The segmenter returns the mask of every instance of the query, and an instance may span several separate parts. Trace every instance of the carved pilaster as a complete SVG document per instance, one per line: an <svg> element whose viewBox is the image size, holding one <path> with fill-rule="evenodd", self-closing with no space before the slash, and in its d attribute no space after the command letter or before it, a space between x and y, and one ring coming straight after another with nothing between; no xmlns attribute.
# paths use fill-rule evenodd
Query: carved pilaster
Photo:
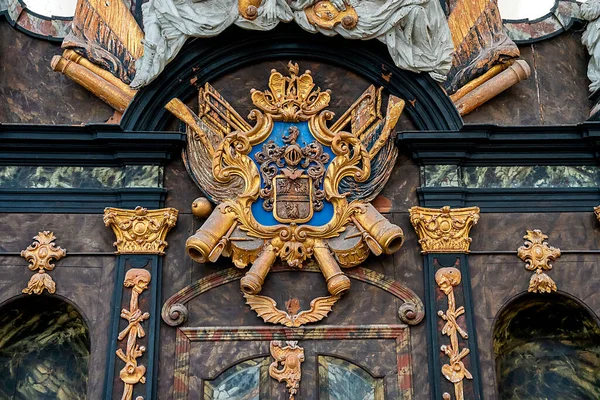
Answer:
<svg viewBox="0 0 600 400"><path fill-rule="evenodd" d="M523 237L526 241L523 246L519 247L517 251L517 256L526 262L525 268L529 271L535 271L530 280L528 291L536 293L549 293L557 291L556 283L544 272L553 268L550 262L556 260L561 254L560 249L552 247L545 241L548 237L539 230L528 230L526 235Z"/></svg>
<svg viewBox="0 0 600 400"><path fill-rule="evenodd" d="M417 233L422 249L422 253L468 253L470 244L472 240L469 236L469 232L473 225L477 223L479 219L479 208L475 207L452 209L447 206L440 209L435 209L420 207L413 207L409 210L411 222Z"/></svg>
<svg viewBox="0 0 600 400"><path fill-rule="evenodd" d="M177 219L178 211L173 208L169 208L154 210L149 210L138 206L133 210L129 210L114 208L106 208L104 212L104 222L106 226L111 226L115 234L117 239L114 244L117 248L117 254L154 254L163 255L165 249L168 244L165 240L167 234L170 229L175 226Z"/></svg>
<svg viewBox="0 0 600 400"><path fill-rule="evenodd" d="M66 250L56 246L53 242L56 238L52 232L47 231L43 231L34 236L34 242L25 250L21 251L21 257L25 258L29 263L28 268L32 271L38 271L38 273L32 276L29 281L27 287L21 291L27 294L41 294L45 290L52 294L55 293L56 284L50 275L45 271L52 271L55 266L52 261L57 261L66 256Z"/></svg>
<svg viewBox="0 0 600 400"><path fill-rule="evenodd" d="M111 400L117 398L124 400L139 399L150 400L155 399L158 338L159 330L161 265L167 243L166 238L168 232L177 222L178 210L171 208L152 210L140 207L130 210L106 207L104 214L104 224L112 228L116 236L117 260L115 279L115 293L113 299L112 321L110 345L110 359L107 365L106 381L103 400Z"/></svg>
<svg viewBox="0 0 600 400"><path fill-rule="evenodd" d="M432 398L448 400L482 399L479 375L477 347L473 319L473 308L467 256L472 240L469 236L470 230L479 221L479 207L452 209L447 206L440 209L414 207L409 210L411 222L418 236L424 258L424 270L427 296L426 307L429 346L430 350L429 357L436 373L433 388ZM440 317L445 322L441 328L439 322Z"/></svg>

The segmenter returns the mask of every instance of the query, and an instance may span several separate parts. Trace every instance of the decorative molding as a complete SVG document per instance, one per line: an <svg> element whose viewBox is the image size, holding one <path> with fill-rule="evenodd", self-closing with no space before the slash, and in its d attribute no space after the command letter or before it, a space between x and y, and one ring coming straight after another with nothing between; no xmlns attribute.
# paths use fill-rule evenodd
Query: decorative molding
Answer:
<svg viewBox="0 0 600 400"><path fill-rule="evenodd" d="M25 250L21 251L21 257L25 258L29 263L28 268L32 271L38 270L38 273L32 276L28 283L28 287L21 291L27 294L34 294L41 295L45 289L51 294L55 293L56 287L55 283L52 278L46 271L52 271L55 266L52 262L53 260L57 261L66 256L66 250L56 246L53 242L56 238L52 232L47 231L43 231L34 236L34 242Z"/></svg>
<svg viewBox="0 0 600 400"><path fill-rule="evenodd" d="M243 271L236 268L230 268L207 276L183 288L168 299L163 305L161 314L164 322L171 326L179 326L187 321L188 314L187 303L198 296L216 287L241 279L244 275ZM403 301L398 313L402 322L411 325L419 324L423 319L425 315L423 303L417 295L401 283L375 271L360 267L354 267L346 272L348 277L378 287ZM281 265L273 267L273 273L295 271L292 267ZM312 264L303 268L303 272L320 273L320 269Z"/></svg>
<svg viewBox="0 0 600 400"><path fill-rule="evenodd" d="M400 400L413 400L411 351L410 347L410 334L408 325L355 325L343 326L322 325L293 329L282 327L265 326L213 327L186 327L177 329L175 348L175 366L173 388L173 400L189 400L191 342L230 341L259 341L270 342L274 340L284 341L317 340L358 340L383 339L394 340L396 345L398 390Z"/></svg>
<svg viewBox="0 0 600 400"><path fill-rule="evenodd" d="M479 219L479 208L475 207L452 209L448 206L445 206L440 209L435 209L420 207L413 207L409 209L410 217L411 222L419 238L423 254L430 253L468 253L470 244L472 240L469 236L469 232L473 225L477 223Z"/></svg>
<svg viewBox="0 0 600 400"><path fill-rule="evenodd" d="M464 314L465 310L463 306L457 308L453 288L461 284L461 272L457 268L451 267L439 268L435 275L435 281L442 292L447 296L448 302L448 306L446 311L439 310L437 314L445 323L441 331L442 335L448 336L450 340L450 345L442 345L440 349L449 359L449 363L443 365L441 369L442 373L447 380L453 383L455 391L455 400L464 400L463 379L474 379L461 360L471 352L468 347L461 350L458 336L460 335L465 340L469 338L468 334L458 323L457 318ZM447 392L442 395L444 400L451 400L451 395Z"/></svg>
<svg viewBox="0 0 600 400"><path fill-rule="evenodd" d="M163 255L165 249L168 244L165 240L166 236L170 229L176 225L178 212L175 208L167 208L149 211L145 208L138 206L134 210L130 210L114 208L106 208L104 211L104 222L106 226L111 226L116 236L117 240L114 244L117 248L116 254L152 254Z"/></svg>
<svg viewBox="0 0 600 400"><path fill-rule="evenodd" d="M270 342L270 354L275 360L269 367L269 375L274 379L280 382L284 381L289 392L289 400L294 400L298 392L301 379L301 365L305 360L304 349L297 345L298 341L286 341L284 347L281 341L274 340Z"/></svg>
<svg viewBox="0 0 600 400"><path fill-rule="evenodd" d="M116 351L116 355L126 364L120 371L120 377L124 384L122 400L132 400L134 386L138 383L145 383L146 379L145 375L146 371L146 367L142 365L138 365L137 358L141 357L146 350L146 346L141 346L137 343L137 339L145 337L146 334L141 324L144 321L150 318L150 313L140 311L138 302L140 294L147 289L151 279L151 273L145 269L133 268L126 273L123 285L132 289L131 294L129 310L125 309L121 310L121 317L129 323L118 335L118 341L122 341L126 336L127 338L125 353L121 347Z"/></svg>
<svg viewBox="0 0 600 400"><path fill-rule="evenodd" d="M547 293L556 292L557 288L556 283L543 271L548 271L552 269L552 262L562 255L560 249L552 247L545 241L549 237L536 228L535 230L527 230L527 234L523 238L526 240L523 246L519 247L517 251L517 256L526 262L525 268L529 271L535 271L530 280L528 291L536 293Z"/></svg>

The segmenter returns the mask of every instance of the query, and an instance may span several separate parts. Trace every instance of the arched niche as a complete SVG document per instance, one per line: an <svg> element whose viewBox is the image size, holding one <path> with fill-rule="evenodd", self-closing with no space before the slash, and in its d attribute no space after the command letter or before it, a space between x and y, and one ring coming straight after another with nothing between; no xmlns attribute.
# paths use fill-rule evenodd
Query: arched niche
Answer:
<svg viewBox="0 0 600 400"><path fill-rule="evenodd" d="M405 111L418 130L458 130L462 125L462 120L451 100L437 82L426 74L418 74L396 68L384 45L376 40L365 41L344 39L338 36L328 37L308 33L296 26L281 24L271 32L250 31L235 27L229 28L217 37L190 40L177 56L151 84L140 90L124 113L121 123L123 129L136 131L153 130L165 130L173 117L164 107L172 98L180 98L184 103L197 96L198 87L239 69L269 60L294 60L298 58L308 59L340 67L358 75L376 85L385 87L388 93L407 100Z"/></svg>
<svg viewBox="0 0 600 400"><path fill-rule="evenodd" d="M56 296L22 296L0 306L0 398L18 400L75 399L79 400L87 398L88 368L90 349L90 338L88 326L80 312L72 305Z"/></svg>
<svg viewBox="0 0 600 400"><path fill-rule="evenodd" d="M582 304L570 297L557 293L543 295L528 293L514 299L501 310L495 322L493 342L499 398L503 400L515 400L519 399L536 400L550 399L575 400L600 399L600 328L594 315Z"/></svg>

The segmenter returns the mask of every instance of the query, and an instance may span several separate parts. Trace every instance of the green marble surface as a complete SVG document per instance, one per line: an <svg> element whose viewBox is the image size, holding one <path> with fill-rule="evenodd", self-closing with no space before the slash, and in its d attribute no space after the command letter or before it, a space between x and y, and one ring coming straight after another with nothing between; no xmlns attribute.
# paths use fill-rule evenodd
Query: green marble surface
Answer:
<svg viewBox="0 0 600 400"><path fill-rule="evenodd" d="M528 294L509 304L499 316L494 331L494 346L499 394L500 400L600 400L600 330L593 316L576 302L569 298L556 294L546 295Z"/></svg>
<svg viewBox="0 0 600 400"><path fill-rule="evenodd" d="M487 167L461 167L453 165L428 165L421 168L422 185L426 187L455 187L478 188L542 188L595 187L600 186L600 169L593 166L509 166Z"/></svg>
<svg viewBox="0 0 600 400"><path fill-rule="evenodd" d="M146 188L163 187L163 167L155 165L128 165L121 167L48 166L41 167L37 166L0 166L0 188L36 188L40 189L53 188L107 188L111 189L124 188Z"/></svg>
<svg viewBox="0 0 600 400"><path fill-rule="evenodd" d="M80 314L70 305L58 299L48 296L33 296L20 299L10 303L0 309L0 399L27 400L81 400L87 398L88 367L90 348L89 332Z"/></svg>

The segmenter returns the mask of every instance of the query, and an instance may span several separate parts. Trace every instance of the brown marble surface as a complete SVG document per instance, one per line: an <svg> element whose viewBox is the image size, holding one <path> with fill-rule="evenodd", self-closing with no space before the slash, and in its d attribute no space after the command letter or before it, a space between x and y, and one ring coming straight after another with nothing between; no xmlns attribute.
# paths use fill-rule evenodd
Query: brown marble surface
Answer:
<svg viewBox="0 0 600 400"><path fill-rule="evenodd" d="M62 74L52 71L50 63L53 56L63 54L60 45L31 37L13 28L3 20L0 20L0 99L0 123L64 124L103 123L113 115L114 110L88 91Z"/></svg>
<svg viewBox="0 0 600 400"><path fill-rule="evenodd" d="M588 95L587 65L589 57L585 48L581 43L581 33L570 30L553 38L529 45L519 47L521 58L527 62L531 68L531 75L529 79L521 82L505 91L464 117L465 123L477 123L507 125L544 125L581 123L587 119L593 103L587 99Z"/></svg>
<svg viewBox="0 0 600 400"><path fill-rule="evenodd" d="M527 229L540 229L549 236L547 243L564 251L571 250L595 250L599 248L600 240L600 228L592 212L584 213L513 214L482 214L480 221L471 231L473 241L471 249L478 251L510 251L514 254L470 254L469 260L474 310L484 392L484 399L497 400L496 380L492 342L495 319L504 306L517 296L527 292L531 272L524 268L525 263L516 256L516 249L524 243L522 237ZM600 314L600 287L598 258L597 254L564 254L553 263L553 269L547 273L556 282L559 292L572 296L582 302L596 315Z"/></svg>

